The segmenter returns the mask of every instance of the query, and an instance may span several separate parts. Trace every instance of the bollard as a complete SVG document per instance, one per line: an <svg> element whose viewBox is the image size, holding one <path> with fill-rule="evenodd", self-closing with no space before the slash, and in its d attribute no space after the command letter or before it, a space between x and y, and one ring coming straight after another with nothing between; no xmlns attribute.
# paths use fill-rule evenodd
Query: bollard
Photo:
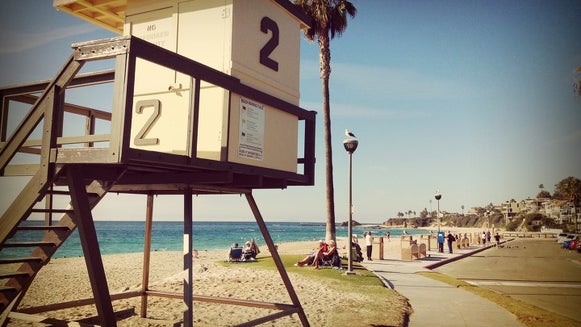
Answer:
<svg viewBox="0 0 581 327"><path fill-rule="evenodd" d="M379 240L379 260L383 260L384 258L384 241L383 237L380 237Z"/></svg>

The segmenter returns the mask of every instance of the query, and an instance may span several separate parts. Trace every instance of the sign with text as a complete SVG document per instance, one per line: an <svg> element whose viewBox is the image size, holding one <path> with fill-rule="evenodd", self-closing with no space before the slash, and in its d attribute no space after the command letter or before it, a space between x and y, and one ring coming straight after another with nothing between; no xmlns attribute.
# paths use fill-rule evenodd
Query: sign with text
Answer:
<svg viewBox="0 0 581 327"><path fill-rule="evenodd" d="M264 126L265 122L264 109L263 105L241 97L240 102L239 137L238 156L241 157L257 160L263 160L264 144Z"/></svg>

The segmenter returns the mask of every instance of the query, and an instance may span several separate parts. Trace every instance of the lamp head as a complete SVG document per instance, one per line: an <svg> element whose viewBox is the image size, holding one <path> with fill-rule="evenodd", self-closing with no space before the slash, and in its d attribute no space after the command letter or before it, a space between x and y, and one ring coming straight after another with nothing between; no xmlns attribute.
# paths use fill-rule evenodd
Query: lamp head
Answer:
<svg viewBox="0 0 581 327"><path fill-rule="evenodd" d="M356 139L347 139L343 141L343 144L346 151L350 154L352 154L357 149L358 145L358 140Z"/></svg>
<svg viewBox="0 0 581 327"><path fill-rule="evenodd" d="M440 192L437 192L434 196L436 200L440 200L442 196Z"/></svg>

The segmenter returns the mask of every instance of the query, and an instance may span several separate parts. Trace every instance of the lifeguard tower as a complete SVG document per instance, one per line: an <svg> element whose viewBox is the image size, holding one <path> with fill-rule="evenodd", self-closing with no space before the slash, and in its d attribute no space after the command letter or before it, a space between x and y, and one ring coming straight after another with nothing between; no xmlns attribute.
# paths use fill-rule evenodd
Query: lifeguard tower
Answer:
<svg viewBox="0 0 581 327"><path fill-rule="evenodd" d="M0 219L0 250L12 248L26 249L29 255L21 257L0 256L0 324L15 316L25 319L41 311L28 308L25 312L18 309L20 301L38 272L73 232L78 229L94 298L51 306L53 310L94 303L101 326L116 326L111 301L132 297L142 297L142 316L146 315L148 295L181 299L185 305L184 326L193 326L193 301L245 305L280 310L276 313L242 324L250 326L296 313L304 327L309 324L252 195L253 189L275 189L314 185L315 149L315 112L299 108L299 54L300 30L308 27L311 21L287 0L189 0L105 0L101 1L53 0L54 7L117 33L119 37L74 44L72 54L52 80L1 88L2 104L0 115L0 184L8 176L30 176L28 182ZM195 296L192 291L192 196L206 194L244 194L248 202L289 295L291 304L270 303ZM155 195L181 194L184 200L184 268L187 272L182 295L150 291L146 277L140 291L110 294L106 279L91 211L109 192L147 195L144 276L148 275L153 199ZM72 90L102 84L111 85L111 111L70 102L67 96ZM114 69L80 73L85 64L105 60L113 62ZM9 125L15 111L22 110L23 103L28 109L16 126ZM36 232L37 240L18 241L18 234ZM26 223L34 215L44 215L42 226ZM55 207L58 198L66 198L67 207ZM84 124L81 133L77 132L79 123Z"/></svg>

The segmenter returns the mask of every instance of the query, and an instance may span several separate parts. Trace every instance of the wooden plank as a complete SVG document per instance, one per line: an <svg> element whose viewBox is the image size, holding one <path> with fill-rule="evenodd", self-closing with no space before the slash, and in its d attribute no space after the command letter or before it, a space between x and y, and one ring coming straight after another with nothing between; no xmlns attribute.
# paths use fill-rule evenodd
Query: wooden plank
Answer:
<svg viewBox="0 0 581 327"><path fill-rule="evenodd" d="M26 277L30 276L30 274L25 272L7 272L5 273L0 273L0 279L18 278L22 277Z"/></svg>
<svg viewBox="0 0 581 327"><path fill-rule="evenodd" d="M11 248L24 247L51 247L55 246L55 243L51 242L41 241L31 241L29 242L6 242L1 245L1 247Z"/></svg>
<svg viewBox="0 0 581 327"><path fill-rule="evenodd" d="M146 219L145 221L144 250L143 271L141 292L142 290L141 304L140 317L145 318L147 315L147 291L149 288L149 272L150 266L151 248L152 232L153 210L154 197L152 193L147 195Z"/></svg>
<svg viewBox="0 0 581 327"><path fill-rule="evenodd" d="M69 214L74 213L74 210L70 209L35 209L37 208L31 209L32 214L33 213L65 213Z"/></svg>
<svg viewBox="0 0 581 327"><path fill-rule="evenodd" d="M111 120L111 113L107 111L96 109L69 103L65 103L63 109L65 112L84 116L89 117L93 117L97 119ZM38 100L38 96L27 94L25 95L21 95L9 96L9 100L22 103L33 104ZM71 85L75 83L83 74L79 74L71 83ZM114 74L111 71L110 75Z"/></svg>
<svg viewBox="0 0 581 327"><path fill-rule="evenodd" d="M249 192L244 194L255 217L255 219L259 227L277 268L293 304L299 310L297 312L303 326L308 327L310 325L296 293L285 269L276 247L269 233L266 225L251 192Z"/></svg>
<svg viewBox="0 0 581 327"><path fill-rule="evenodd" d="M107 142L111 139L111 134L88 134L90 135L69 136L57 137L57 144L61 145L72 144L80 144L90 142ZM24 142L22 146L23 148L38 147L42 146L42 139L31 139L33 140L28 140ZM3 148L6 142L2 142L0 145L0 149Z"/></svg>
<svg viewBox="0 0 581 327"><path fill-rule="evenodd" d="M105 1L100 1L98 5L93 4L93 1L73 0L54 0L53 5L54 7L91 23L109 30L118 34L122 33L127 0Z"/></svg>
<svg viewBox="0 0 581 327"><path fill-rule="evenodd" d="M41 165L37 164L10 164L12 165L7 165L4 170L4 176L32 176L37 173Z"/></svg>
<svg viewBox="0 0 581 327"><path fill-rule="evenodd" d="M46 104L48 93L44 92L37 102L24 118L14 132L12 136L6 144L0 151L0 170L3 169L18 151L39 123L45 114ZM66 67L75 61L72 55L64 66ZM49 85L46 89L52 89L56 82L56 77Z"/></svg>
<svg viewBox="0 0 581 327"><path fill-rule="evenodd" d="M116 322L113 313L113 309L108 285L99 247L99 245L89 202L89 198L86 191L83 177L79 172L79 167L70 165L67 169L67 177L70 184L71 196L71 202L77 213L76 220L84 256L88 271L94 297L96 301L95 305L103 326L106 327L116 326Z"/></svg>
<svg viewBox="0 0 581 327"><path fill-rule="evenodd" d="M3 243L8 237L12 231L18 224L22 218L39 199L39 193L42 188L40 182L40 174L36 173L30 180L28 183L4 213L0 219L0 243Z"/></svg>
<svg viewBox="0 0 581 327"><path fill-rule="evenodd" d="M50 226L18 226L17 229L18 230L39 231L66 231L70 230L70 228L66 226L60 226L52 225Z"/></svg>
<svg viewBox="0 0 581 327"><path fill-rule="evenodd" d="M55 311L65 309L78 307L87 305L91 305L95 304L95 299L91 298L87 298L85 299L81 299L58 303L41 306L25 308L19 309L19 312L31 314L35 314L43 312ZM128 292L113 294L111 296L112 301L114 301L136 297L141 295L141 292L132 291Z"/></svg>
<svg viewBox="0 0 581 327"><path fill-rule="evenodd" d="M0 264L10 264L14 263L33 262L38 262L42 261L42 258L38 257L18 257L14 258L0 258Z"/></svg>
<svg viewBox="0 0 581 327"><path fill-rule="evenodd" d="M193 327L193 259L192 255L193 245L192 233L193 213L193 207L192 190L189 188L184 191L184 258L184 269L187 273L187 274L184 280L184 303L187 309L184 312L184 327Z"/></svg>

